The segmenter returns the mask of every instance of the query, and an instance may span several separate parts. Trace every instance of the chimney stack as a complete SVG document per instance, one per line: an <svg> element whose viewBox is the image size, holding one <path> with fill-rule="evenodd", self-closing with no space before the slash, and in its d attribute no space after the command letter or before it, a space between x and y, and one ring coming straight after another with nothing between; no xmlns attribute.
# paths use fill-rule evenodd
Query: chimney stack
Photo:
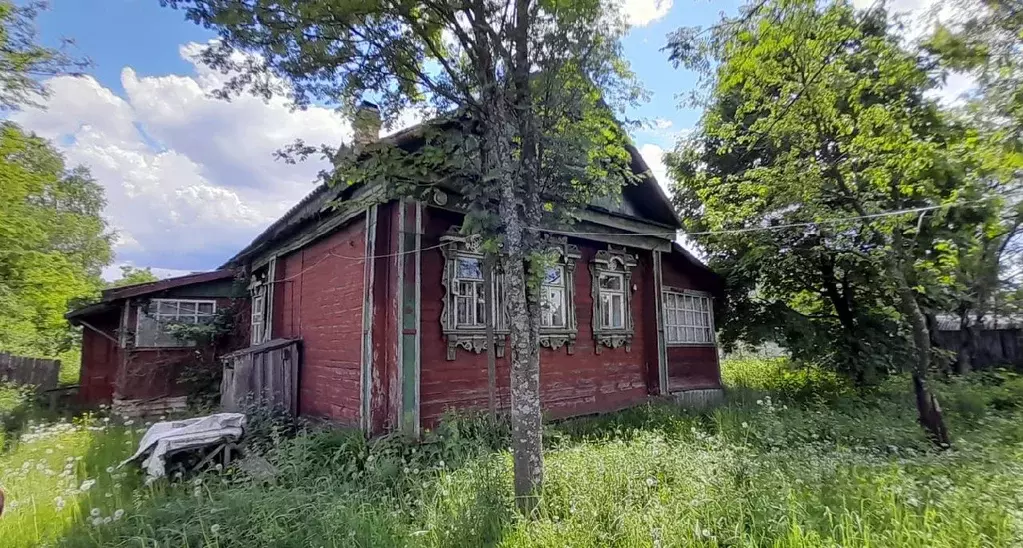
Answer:
<svg viewBox="0 0 1023 548"><path fill-rule="evenodd" d="M354 143L356 148L360 149L378 140L382 123L378 106L367 101L362 101L357 108L353 123Z"/></svg>

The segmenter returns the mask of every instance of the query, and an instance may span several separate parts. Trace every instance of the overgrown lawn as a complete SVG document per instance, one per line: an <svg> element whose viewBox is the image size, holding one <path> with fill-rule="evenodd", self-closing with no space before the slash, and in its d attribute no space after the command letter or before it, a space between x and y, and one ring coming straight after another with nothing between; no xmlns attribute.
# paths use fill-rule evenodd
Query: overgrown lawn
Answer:
<svg viewBox="0 0 1023 548"><path fill-rule="evenodd" d="M506 425L490 426L484 418L461 417L428 434L424 444L412 444L396 436L368 442L352 431L310 431L293 438L286 435L294 425L282 420L255 420L256 445L277 470L274 479L256 480L232 470L148 486L140 485L136 475L105 469L129 453L138 434L132 427L112 426L95 419L36 428L0 458L0 478L19 506L0 522L0 536L8 546L33 546L42 543L71 546L359 546L743 546L798 547L836 546L904 547L1019 546L1023 538L1023 381L1012 373L988 373L938 385L956 443L951 451L933 452L917 426L908 381L895 378L871 395L857 394L839 380L820 371L797 371L785 362L749 360L727 364L724 377L732 384L727 405L709 412L686 412L665 404L649 405L607 416L574 420L547 427L546 486L538 516L527 520L514 512ZM71 468L76 484L59 476L69 456L83 457ZM83 493L80 485L87 477L97 481ZM57 495L66 499L62 510L53 503Z"/></svg>

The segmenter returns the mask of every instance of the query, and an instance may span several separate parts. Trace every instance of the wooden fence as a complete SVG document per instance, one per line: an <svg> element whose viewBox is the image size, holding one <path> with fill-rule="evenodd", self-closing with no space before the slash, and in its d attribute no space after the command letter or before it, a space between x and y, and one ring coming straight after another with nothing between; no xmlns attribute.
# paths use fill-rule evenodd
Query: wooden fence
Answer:
<svg viewBox="0 0 1023 548"><path fill-rule="evenodd" d="M221 388L221 406L225 411L238 412L253 404L276 407L294 414L298 413L298 376L300 357L300 339L278 339L232 353L221 357L224 367Z"/></svg>
<svg viewBox="0 0 1023 548"><path fill-rule="evenodd" d="M58 380L61 361L57 360L17 356L0 352L0 383L4 382L22 385L35 385L39 391L56 389L58 385Z"/></svg>

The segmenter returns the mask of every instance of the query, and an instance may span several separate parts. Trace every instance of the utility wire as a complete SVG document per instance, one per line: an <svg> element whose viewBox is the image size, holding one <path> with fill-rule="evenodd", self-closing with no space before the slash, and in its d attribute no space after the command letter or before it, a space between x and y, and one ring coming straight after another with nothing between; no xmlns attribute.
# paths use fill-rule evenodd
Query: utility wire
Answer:
<svg viewBox="0 0 1023 548"><path fill-rule="evenodd" d="M788 228L807 227L839 223L864 219L877 218L929 211L972 204L976 202L961 202L933 206L929 206L882 212L860 216L856 216L825 220L746 228L695 232L682 232L686 236L719 235L778 230ZM627 232L619 233L560 231L553 229L529 227L529 230L547 232L560 235L573 236L617 235L626 236L676 236L680 231L647 233L635 233Z"/></svg>

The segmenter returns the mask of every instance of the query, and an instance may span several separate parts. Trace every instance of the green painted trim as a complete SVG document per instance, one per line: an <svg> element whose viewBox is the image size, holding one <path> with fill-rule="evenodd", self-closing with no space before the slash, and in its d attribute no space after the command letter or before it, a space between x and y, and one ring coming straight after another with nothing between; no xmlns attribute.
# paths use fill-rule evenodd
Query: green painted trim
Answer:
<svg viewBox="0 0 1023 548"><path fill-rule="evenodd" d="M409 204L403 200L399 209L400 258L399 285L400 296L399 300L400 312L398 348L401 365L400 371L402 391L401 404L402 413L401 417L402 429L406 432L418 436L419 422L418 389L419 377L419 326L418 322L419 308L419 259L420 223L419 218L420 204L416 202L416 223L412 232L407 231L406 220ZM410 278L405 275L407 259L411 259L414 275Z"/></svg>

